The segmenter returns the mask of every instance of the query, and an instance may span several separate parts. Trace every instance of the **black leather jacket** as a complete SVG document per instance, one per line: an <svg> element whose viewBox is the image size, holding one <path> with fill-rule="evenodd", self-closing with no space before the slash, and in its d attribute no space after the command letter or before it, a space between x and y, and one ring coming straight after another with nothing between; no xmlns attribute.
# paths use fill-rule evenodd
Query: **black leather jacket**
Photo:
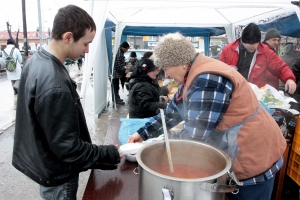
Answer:
<svg viewBox="0 0 300 200"><path fill-rule="evenodd" d="M17 106L15 130L13 154L12 164L16 168L36 182L45 186L56 186L64 183L80 172L92 168L98 168L98 163L118 164L120 160L119 154L117 149L114 145L102 146L92 145L84 114L76 88L76 84L73 82L63 64L54 56L43 49L29 59L24 66L20 81Z"/></svg>

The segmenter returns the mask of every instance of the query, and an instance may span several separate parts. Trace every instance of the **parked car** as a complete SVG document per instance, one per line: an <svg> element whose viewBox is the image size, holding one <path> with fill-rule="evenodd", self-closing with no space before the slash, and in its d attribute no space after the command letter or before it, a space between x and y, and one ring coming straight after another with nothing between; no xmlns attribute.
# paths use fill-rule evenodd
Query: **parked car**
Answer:
<svg viewBox="0 0 300 200"><path fill-rule="evenodd" d="M133 49L132 49L128 50L128 51L124 53L125 58L125 62L129 61L131 52L136 52L137 56L138 61L139 60L143 57L144 53L149 51L153 52L153 50L147 49L135 49L137 50Z"/></svg>
<svg viewBox="0 0 300 200"><path fill-rule="evenodd" d="M36 50L28 50L28 58L29 58L37 52ZM22 58L25 54L25 51L24 50L20 50L20 51Z"/></svg>

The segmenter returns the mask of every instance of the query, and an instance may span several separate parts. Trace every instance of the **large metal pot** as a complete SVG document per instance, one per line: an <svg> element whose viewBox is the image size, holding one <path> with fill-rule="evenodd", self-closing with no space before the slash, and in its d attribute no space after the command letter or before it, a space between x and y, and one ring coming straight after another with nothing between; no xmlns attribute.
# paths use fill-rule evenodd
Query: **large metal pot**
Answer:
<svg viewBox="0 0 300 200"><path fill-rule="evenodd" d="M235 186L226 185L228 175L231 165L231 161L227 154L216 148L203 143L187 140L169 140L173 164L183 164L195 166L211 172L213 175L208 177L191 179L182 178L178 178L161 174L153 170L157 166L168 165L168 158L164 141L161 141L150 143L140 148L137 154L137 158L139 174L139 199L144 200L174 199L175 200L220 200L225 199L225 192L231 192L235 190Z"/></svg>

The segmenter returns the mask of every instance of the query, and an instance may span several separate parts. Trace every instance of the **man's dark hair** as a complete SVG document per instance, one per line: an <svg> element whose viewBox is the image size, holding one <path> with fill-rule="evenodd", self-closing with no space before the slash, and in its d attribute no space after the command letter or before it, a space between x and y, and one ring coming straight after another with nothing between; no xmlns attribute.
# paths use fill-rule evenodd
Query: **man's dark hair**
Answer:
<svg viewBox="0 0 300 200"><path fill-rule="evenodd" d="M13 39L9 38L7 41L7 45L10 44L14 44L14 43Z"/></svg>
<svg viewBox="0 0 300 200"><path fill-rule="evenodd" d="M129 48L130 46L125 40L120 46L120 47L125 48Z"/></svg>
<svg viewBox="0 0 300 200"><path fill-rule="evenodd" d="M63 33L68 32L72 32L73 36L74 42L77 42L80 38L84 36L86 32L86 30L92 31L96 31L96 26L94 21L92 18L86 11L79 7L74 5L69 5L67 6L59 9L54 19L52 33L52 38L56 40L58 40L62 39L62 37Z"/></svg>
<svg viewBox="0 0 300 200"><path fill-rule="evenodd" d="M147 52L145 52L143 56L143 58L150 58L152 56L153 52L149 51Z"/></svg>

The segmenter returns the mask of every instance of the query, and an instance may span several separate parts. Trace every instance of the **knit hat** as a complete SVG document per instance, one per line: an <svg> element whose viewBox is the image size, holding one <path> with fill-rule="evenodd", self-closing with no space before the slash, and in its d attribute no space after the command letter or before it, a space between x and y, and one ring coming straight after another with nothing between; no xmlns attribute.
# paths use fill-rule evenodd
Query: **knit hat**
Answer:
<svg viewBox="0 0 300 200"><path fill-rule="evenodd" d="M14 44L14 42L11 38L7 40L7 45L10 44Z"/></svg>
<svg viewBox="0 0 300 200"><path fill-rule="evenodd" d="M124 48L129 48L130 47L128 43L127 42L123 42L120 46Z"/></svg>
<svg viewBox="0 0 300 200"><path fill-rule="evenodd" d="M242 33L242 37L241 38L243 43L252 44L261 42L261 32L259 28L256 24L252 23L251 23L245 27Z"/></svg>
<svg viewBox="0 0 300 200"><path fill-rule="evenodd" d="M266 33L264 41L266 41L273 38L277 38L281 39L280 33L275 29L273 28L271 29L269 29Z"/></svg>
<svg viewBox="0 0 300 200"><path fill-rule="evenodd" d="M178 32L174 33L170 33L162 37L157 45L154 50L153 56L154 60L154 64L162 68L167 67L171 67L187 64L191 62L194 58L196 54L196 52L195 48L188 38L185 37Z"/></svg>
<svg viewBox="0 0 300 200"><path fill-rule="evenodd" d="M136 52L131 52L130 57L137 57Z"/></svg>

